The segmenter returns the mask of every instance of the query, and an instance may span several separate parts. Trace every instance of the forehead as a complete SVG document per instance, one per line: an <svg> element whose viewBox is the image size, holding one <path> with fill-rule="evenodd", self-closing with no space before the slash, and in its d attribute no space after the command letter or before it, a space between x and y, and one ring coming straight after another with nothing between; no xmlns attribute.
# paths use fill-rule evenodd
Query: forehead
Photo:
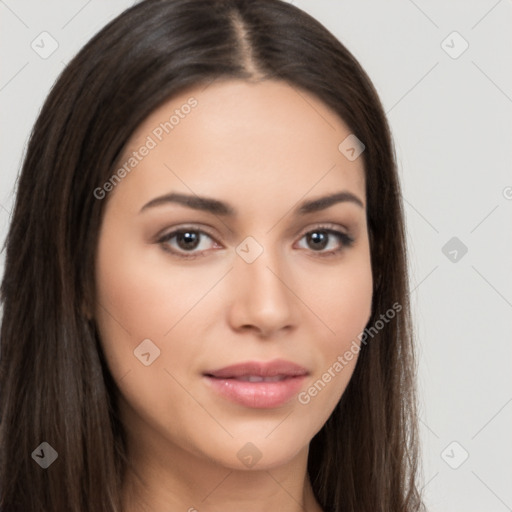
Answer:
<svg viewBox="0 0 512 512"><path fill-rule="evenodd" d="M340 151L339 145L352 133L340 117L316 97L284 82L268 81L253 83L236 80L227 80L191 88L175 96L151 113L133 134L118 164L130 169L116 193L129 196L136 203L149 200L155 195L175 191L225 198L227 193L249 206L252 198L270 201L287 197L296 201L309 194L315 196L328 191L347 189L359 195L364 202L364 166L362 157L351 161Z"/></svg>

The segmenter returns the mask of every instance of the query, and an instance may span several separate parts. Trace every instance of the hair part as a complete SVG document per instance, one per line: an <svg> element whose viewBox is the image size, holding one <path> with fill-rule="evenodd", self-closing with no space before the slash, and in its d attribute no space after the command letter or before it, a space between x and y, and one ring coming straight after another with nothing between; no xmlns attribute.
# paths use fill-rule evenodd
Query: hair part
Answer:
<svg viewBox="0 0 512 512"><path fill-rule="evenodd" d="M374 286L370 326L397 301L402 311L362 348L352 377L336 409L310 444L308 471L316 498L326 512L422 511L423 506L417 486L418 442L415 377L415 360L410 313L403 211L391 135L380 100L368 76L347 49L317 21L294 6L278 0L145 0L122 13L92 38L63 71L51 91L34 126L18 182L15 206L6 242L6 265L0 293L4 309L1 331L0 394L0 509L12 512L122 512L121 486L130 467L124 429L117 412L118 389L107 368L94 321L83 314L94 305L95 254L105 202L95 198L92 191L111 176L119 157L140 122L164 102L188 88L216 80L283 80L298 91L310 92L331 108L366 146L364 154L368 225ZM58 452L58 458L47 470L36 465L30 454L44 441Z"/></svg>

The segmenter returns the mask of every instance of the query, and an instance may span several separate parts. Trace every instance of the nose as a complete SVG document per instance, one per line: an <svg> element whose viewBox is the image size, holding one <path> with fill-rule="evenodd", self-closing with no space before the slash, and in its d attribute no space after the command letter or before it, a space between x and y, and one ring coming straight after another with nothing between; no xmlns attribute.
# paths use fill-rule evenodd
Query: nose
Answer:
<svg viewBox="0 0 512 512"><path fill-rule="evenodd" d="M296 327L299 313L297 310L299 302L293 291L291 272L287 271L286 262L279 260L279 256L264 249L262 254L250 264L237 256L233 270L230 274L231 284L233 292L230 296L231 300L228 314L231 327L238 332L254 330L260 338L267 338L277 335L282 331L290 331Z"/></svg>

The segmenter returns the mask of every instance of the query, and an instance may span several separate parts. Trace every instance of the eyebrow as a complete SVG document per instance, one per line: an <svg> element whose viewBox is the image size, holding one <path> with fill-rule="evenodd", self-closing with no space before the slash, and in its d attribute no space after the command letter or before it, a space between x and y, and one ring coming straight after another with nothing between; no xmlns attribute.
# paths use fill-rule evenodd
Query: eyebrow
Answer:
<svg viewBox="0 0 512 512"><path fill-rule="evenodd" d="M227 203L212 198L178 193L170 193L155 198L148 202L141 208L140 213L150 208L170 203L176 203L190 208L207 212L217 215L233 217L237 215L236 210ZM305 215L326 209L338 203L349 202L364 208L363 202L353 193L346 191L341 191L332 194L303 202L295 209L295 213L301 215Z"/></svg>

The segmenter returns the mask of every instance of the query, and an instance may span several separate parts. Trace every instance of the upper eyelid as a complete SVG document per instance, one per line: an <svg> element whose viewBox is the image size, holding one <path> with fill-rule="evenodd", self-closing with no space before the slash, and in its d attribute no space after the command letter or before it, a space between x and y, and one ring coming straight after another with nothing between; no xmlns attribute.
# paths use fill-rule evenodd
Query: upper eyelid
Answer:
<svg viewBox="0 0 512 512"><path fill-rule="evenodd" d="M298 231L295 236L299 234L303 235L308 233L316 229L329 229L346 232L346 234L350 234L350 229L347 227L336 223L328 222L319 222L309 227L305 228ZM202 226L191 224L183 224L182 226L174 227L169 231L162 230L162 234L157 235L157 239L163 237L173 233L179 232L185 230L197 231L208 235L214 238L217 236L209 232L209 228L205 228Z"/></svg>
<svg viewBox="0 0 512 512"><path fill-rule="evenodd" d="M168 232L160 235L157 237L157 241L162 241L162 242L175 237L179 233L188 230L198 232L211 238L215 243L223 245L218 241L217 237L201 227L191 224L174 228ZM353 238L348 229L344 228L342 229L339 225L329 222L319 223L315 226L312 226L299 231L298 235L299 240L309 233L318 230L325 230L331 232L332 235L337 233Z"/></svg>
<svg viewBox="0 0 512 512"><path fill-rule="evenodd" d="M213 239L217 242L217 237L203 228L198 226L190 225L185 225L181 227L172 228L169 232L164 231L162 234L157 235L156 239L159 240L173 236L180 232L189 230L190 231L196 231L206 235Z"/></svg>

